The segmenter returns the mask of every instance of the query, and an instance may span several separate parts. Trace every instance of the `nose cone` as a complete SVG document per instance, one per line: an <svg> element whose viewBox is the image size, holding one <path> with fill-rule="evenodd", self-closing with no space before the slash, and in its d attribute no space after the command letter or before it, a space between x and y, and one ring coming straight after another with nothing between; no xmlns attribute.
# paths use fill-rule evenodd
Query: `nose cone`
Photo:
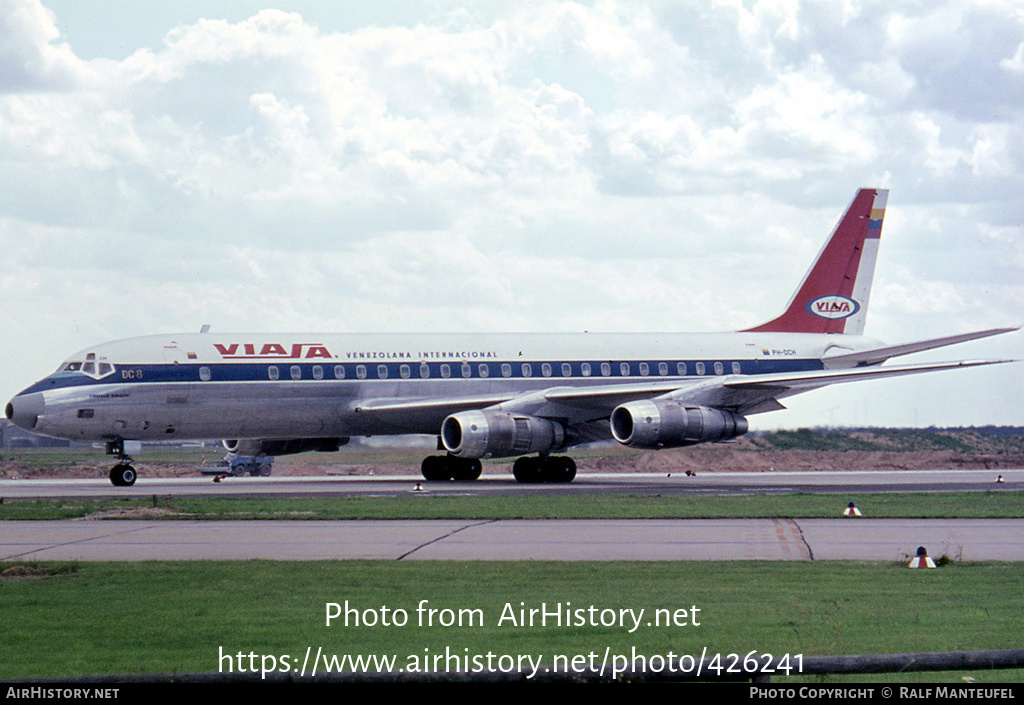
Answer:
<svg viewBox="0 0 1024 705"><path fill-rule="evenodd" d="M12 399L6 406L5 415L13 423L23 429L30 431L34 430L38 420L44 411L44 401L42 393L37 392L28 394L21 394Z"/></svg>

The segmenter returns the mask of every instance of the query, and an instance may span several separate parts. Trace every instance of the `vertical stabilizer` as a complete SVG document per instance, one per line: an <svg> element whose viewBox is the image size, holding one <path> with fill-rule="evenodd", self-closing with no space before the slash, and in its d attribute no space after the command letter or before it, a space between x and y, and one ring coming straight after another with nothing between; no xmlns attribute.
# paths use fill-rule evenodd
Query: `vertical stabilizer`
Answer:
<svg viewBox="0 0 1024 705"><path fill-rule="evenodd" d="M864 326L888 193L885 189L860 189L805 276L782 315L764 324L747 330L754 332L789 332L862 334Z"/></svg>

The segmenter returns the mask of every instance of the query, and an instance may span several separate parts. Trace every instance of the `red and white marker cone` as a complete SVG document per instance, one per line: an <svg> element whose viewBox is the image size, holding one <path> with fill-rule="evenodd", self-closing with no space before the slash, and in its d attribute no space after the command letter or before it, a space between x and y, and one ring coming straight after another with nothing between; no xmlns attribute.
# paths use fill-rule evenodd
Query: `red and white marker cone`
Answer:
<svg viewBox="0 0 1024 705"><path fill-rule="evenodd" d="M862 516L861 511L855 506L854 502L849 502L848 506L843 512L843 516L850 517L858 517Z"/></svg>
<svg viewBox="0 0 1024 705"><path fill-rule="evenodd" d="M926 548L922 546L917 549L916 555L910 562L908 566L910 568L936 568L934 561L928 556Z"/></svg>

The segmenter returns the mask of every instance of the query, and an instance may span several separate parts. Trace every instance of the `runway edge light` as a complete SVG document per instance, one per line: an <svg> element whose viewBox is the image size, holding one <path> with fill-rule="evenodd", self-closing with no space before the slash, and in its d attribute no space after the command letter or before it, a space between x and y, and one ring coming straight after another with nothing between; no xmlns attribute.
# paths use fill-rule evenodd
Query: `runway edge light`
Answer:
<svg viewBox="0 0 1024 705"><path fill-rule="evenodd" d="M908 566L910 568L936 568L936 565L932 559L928 556L926 548L920 545L917 550L916 555L910 562Z"/></svg>

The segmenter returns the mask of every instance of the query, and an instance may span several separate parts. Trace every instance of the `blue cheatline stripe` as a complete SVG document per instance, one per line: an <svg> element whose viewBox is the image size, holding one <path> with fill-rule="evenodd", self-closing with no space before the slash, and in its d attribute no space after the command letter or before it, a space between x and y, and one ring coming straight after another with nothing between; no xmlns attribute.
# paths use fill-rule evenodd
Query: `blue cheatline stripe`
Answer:
<svg viewBox="0 0 1024 705"><path fill-rule="evenodd" d="M69 387L116 384L157 383L254 382L264 381L291 382L379 381L385 379L392 381L484 379L495 380L573 380L638 381L662 379L711 377L734 374L733 365L739 364L739 374L752 375L820 370L824 368L819 359L770 359L757 358L746 360L633 360L593 361L467 362L468 376L464 376L463 362L395 363L352 363L348 362L298 363L283 361L276 363L200 363L116 365L114 373L101 379L94 379L79 372L57 373L31 386L22 394ZM583 375L583 365L590 365L590 376ZM270 368L276 368L277 378L271 379ZM569 365L569 375L563 374L563 364ZM427 367L427 376L421 376L420 367ZM602 365L607 365L609 374L602 374ZM322 375L318 380L314 368L319 368ZM505 366L509 367L507 376L502 373ZM721 373L717 372L715 365L721 364ZM623 373L623 365L628 365L627 373ZM546 366L550 366L550 374L545 374ZM682 372L678 365L686 365ZM293 376L293 367L299 371ZM647 375L642 373L646 364Z"/></svg>

